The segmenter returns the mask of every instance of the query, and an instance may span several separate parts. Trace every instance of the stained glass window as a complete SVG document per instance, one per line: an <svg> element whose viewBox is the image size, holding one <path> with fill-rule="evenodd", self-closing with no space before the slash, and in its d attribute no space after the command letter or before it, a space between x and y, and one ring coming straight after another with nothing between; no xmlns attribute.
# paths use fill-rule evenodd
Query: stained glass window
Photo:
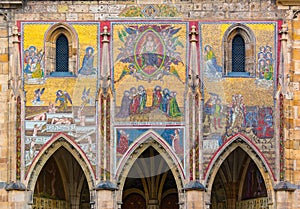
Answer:
<svg viewBox="0 0 300 209"><path fill-rule="evenodd" d="M56 72L68 72L69 65L68 61L69 59L69 55L68 40L65 35L61 34L57 39L56 42Z"/></svg>
<svg viewBox="0 0 300 209"><path fill-rule="evenodd" d="M245 43L243 37L240 35L236 35L232 41L232 72L245 72Z"/></svg>

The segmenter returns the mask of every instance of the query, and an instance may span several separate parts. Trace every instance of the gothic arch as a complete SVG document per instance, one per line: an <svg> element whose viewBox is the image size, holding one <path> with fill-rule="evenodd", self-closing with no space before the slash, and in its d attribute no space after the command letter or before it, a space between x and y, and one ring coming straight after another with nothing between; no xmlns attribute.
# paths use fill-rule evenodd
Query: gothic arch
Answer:
<svg viewBox="0 0 300 209"><path fill-rule="evenodd" d="M129 172L136 160L147 148L152 147L159 153L166 162L169 167L170 168L175 180L178 192L181 192L183 188L183 179L185 178L183 170L180 165L179 159L173 152L167 143L157 134L153 131L148 131L138 138L125 154L121 161L116 173L116 179L118 183L120 190L119 197L121 201L122 195L122 190Z"/></svg>
<svg viewBox="0 0 300 209"><path fill-rule="evenodd" d="M238 35L242 37L244 41L245 45L245 68L244 71L252 77L256 76L255 75L255 36L253 32L250 28L245 25L240 23L237 23L232 25L228 28L224 34L222 42L223 46L223 57L224 75L229 75L232 71L232 42L234 38Z"/></svg>
<svg viewBox="0 0 300 209"><path fill-rule="evenodd" d="M227 140L218 150L212 158L208 166L204 176L204 184L207 188L206 198L209 203L210 199L212 190L212 186L216 176L222 164L227 158L230 154L238 148L240 148L246 153L247 153L250 159L253 160L261 174L265 183L267 190L267 195L270 204L274 201L273 186L276 180L274 175L264 155L259 150L253 142L242 134L236 134L236 135ZM243 185L243 181L239 186L241 188ZM245 176L245 173L242 174ZM241 195L241 193L238 194Z"/></svg>
<svg viewBox="0 0 300 209"><path fill-rule="evenodd" d="M56 64L56 42L57 38L61 35L64 35L67 39L68 41L69 53L68 57L69 61L69 72L73 74L73 75L77 75L78 69L79 43L77 34L75 30L71 25L64 23L57 23L53 25L46 31L45 36L45 75L49 75L53 72L55 72Z"/></svg>
<svg viewBox="0 0 300 209"><path fill-rule="evenodd" d="M66 135L62 133L59 133L46 143L34 159L31 165L25 178L26 184L28 189L33 191L34 189L35 183L42 169L48 160L58 149L62 147L66 149L75 159L78 163L82 169L84 173L87 180L88 186L90 190L94 188L95 184L95 177L93 169L90 163L85 154L73 139L70 138Z"/></svg>

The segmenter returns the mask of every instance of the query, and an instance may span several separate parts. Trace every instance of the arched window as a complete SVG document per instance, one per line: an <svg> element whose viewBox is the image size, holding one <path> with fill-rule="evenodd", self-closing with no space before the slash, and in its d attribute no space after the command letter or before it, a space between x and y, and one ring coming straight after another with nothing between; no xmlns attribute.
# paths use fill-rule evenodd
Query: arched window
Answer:
<svg viewBox="0 0 300 209"><path fill-rule="evenodd" d="M78 44L78 36L74 28L70 24L62 23L58 23L51 26L47 31L45 35L45 76L62 77L70 77L77 76L78 72L78 59L79 55L78 53L79 49Z"/></svg>
<svg viewBox="0 0 300 209"><path fill-rule="evenodd" d="M241 35L237 35L233 38L232 45L232 72L245 72L245 43L243 38Z"/></svg>
<svg viewBox="0 0 300 209"><path fill-rule="evenodd" d="M69 63L68 65L69 55L68 40L65 35L61 34L57 39L56 42L56 72L68 72L69 70Z"/></svg>
<svg viewBox="0 0 300 209"><path fill-rule="evenodd" d="M224 34L223 39L223 58L224 76L245 77L255 77L256 72L255 67L255 36L251 29L245 25L240 23L236 23L229 27Z"/></svg>

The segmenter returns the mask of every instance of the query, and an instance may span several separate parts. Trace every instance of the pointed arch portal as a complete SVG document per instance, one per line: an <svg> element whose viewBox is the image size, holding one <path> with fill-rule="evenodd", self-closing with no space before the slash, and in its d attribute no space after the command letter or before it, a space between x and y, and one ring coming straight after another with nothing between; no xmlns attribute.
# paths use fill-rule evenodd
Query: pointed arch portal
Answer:
<svg viewBox="0 0 300 209"><path fill-rule="evenodd" d="M34 189L33 201L33 205L37 208L44 208L41 206L45 205L54 207L60 209L68 208L73 209L86 209L90 208L90 194L88 185L87 180L83 171L76 159L63 147L61 147L48 159L41 171L36 182Z"/></svg>
<svg viewBox="0 0 300 209"><path fill-rule="evenodd" d="M33 192L33 208L44 208L71 209L86 209L90 208L90 191L95 187L95 179L93 171L89 163L87 158L83 152L73 140L69 138L64 134L60 133L52 138L49 142L44 145L40 152L35 158L28 172L27 179L27 188Z"/></svg>
<svg viewBox="0 0 300 209"><path fill-rule="evenodd" d="M123 204L122 209L145 209L149 208L162 209L179 209L178 198L178 191L175 179L171 170L167 163L157 150L150 145L135 161L130 170L124 183L122 200Z"/></svg>
<svg viewBox="0 0 300 209"><path fill-rule="evenodd" d="M208 185L206 199L211 205L210 209L217 209L221 208L232 209L246 209L250 205L256 206L262 208L268 208L268 205L272 205L274 200L273 187L273 174L263 154L259 152L259 151L250 140L242 135L236 135L227 141L218 151L211 160L211 161L206 172L205 180L205 184Z"/></svg>
<svg viewBox="0 0 300 209"><path fill-rule="evenodd" d="M223 162L220 167L214 179L211 192L211 209L227 208L228 209L245 208L242 206L248 202L254 202L261 201L267 203L267 192L265 183L261 173L255 163L243 149L238 146Z"/></svg>
<svg viewBox="0 0 300 209"><path fill-rule="evenodd" d="M180 163L177 158L162 138L153 131L149 131L139 138L136 143L132 145L119 167L116 177L118 181L119 186L118 201L123 203L122 209L136 209L134 208L143 209L153 208L158 209L179 209L179 203L183 201L183 183L184 175L181 168Z"/></svg>

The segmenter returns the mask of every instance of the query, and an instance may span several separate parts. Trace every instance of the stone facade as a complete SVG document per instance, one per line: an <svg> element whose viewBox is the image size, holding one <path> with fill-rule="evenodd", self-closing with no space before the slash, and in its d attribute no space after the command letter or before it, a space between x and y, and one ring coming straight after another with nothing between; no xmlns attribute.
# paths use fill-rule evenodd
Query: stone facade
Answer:
<svg viewBox="0 0 300 209"><path fill-rule="evenodd" d="M0 114L0 208L150 208L200 208L298 208L300 196L299 106L300 20L300 2L287 0L263 0L247 1L243 0L155 1L1 1L0 6L0 97L2 110Z"/></svg>

